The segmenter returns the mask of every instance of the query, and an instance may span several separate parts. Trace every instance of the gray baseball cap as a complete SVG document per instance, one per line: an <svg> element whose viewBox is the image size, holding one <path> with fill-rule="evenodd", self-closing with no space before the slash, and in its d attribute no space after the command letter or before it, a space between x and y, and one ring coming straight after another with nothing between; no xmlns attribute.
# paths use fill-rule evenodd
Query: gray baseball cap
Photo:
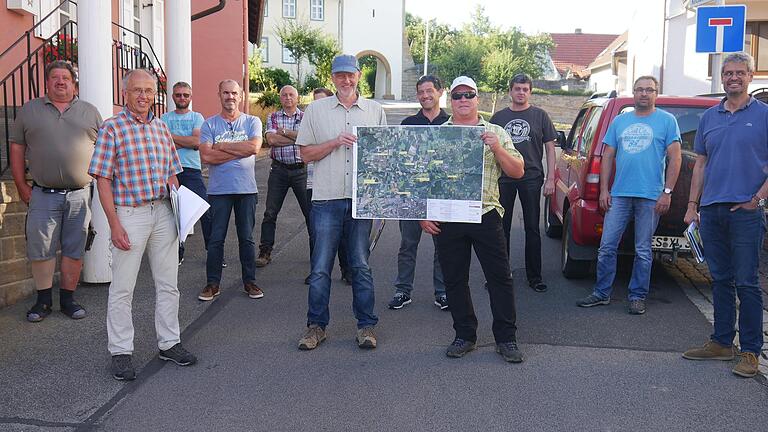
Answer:
<svg viewBox="0 0 768 432"><path fill-rule="evenodd" d="M360 69L356 57L352 55L339 55L334 58L332 64L332 73L345 72L353 73L360 71Z"/></svg>

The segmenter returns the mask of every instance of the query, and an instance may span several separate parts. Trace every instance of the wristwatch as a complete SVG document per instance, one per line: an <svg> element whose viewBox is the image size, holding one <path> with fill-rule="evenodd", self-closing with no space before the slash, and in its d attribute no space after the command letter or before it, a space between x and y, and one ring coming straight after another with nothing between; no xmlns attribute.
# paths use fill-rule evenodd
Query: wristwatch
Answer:
<svg viewBox="0 0 768 432"><path fill-rule="evenodd" d="M663 192L666 194L671 194L673 190L673 189L666 187L663 190Z"/></svg>
<svg viewBox="0 0 768 432"><path fill-rule="evenodd" d="M757 206L761 208L765 208L768 204L768 199L764 198L758 198L756 195L755 197L757 202Z"/></svg>

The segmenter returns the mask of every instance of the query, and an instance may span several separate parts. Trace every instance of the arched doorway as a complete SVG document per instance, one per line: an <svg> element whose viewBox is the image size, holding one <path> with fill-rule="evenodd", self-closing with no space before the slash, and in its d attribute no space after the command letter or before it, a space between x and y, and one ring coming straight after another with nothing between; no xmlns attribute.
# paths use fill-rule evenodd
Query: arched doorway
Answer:
<svg viewBox="0 0 768 432"><path fill-rule="evenodd" d="M376 68L374 91L373 97L379 99L394 99L394 96L392 92L392 70L389 62L384 55L379 52L372 50L363 50L355 56L359 60L369 57L374 57L376 61L375 70Z"/></svg>

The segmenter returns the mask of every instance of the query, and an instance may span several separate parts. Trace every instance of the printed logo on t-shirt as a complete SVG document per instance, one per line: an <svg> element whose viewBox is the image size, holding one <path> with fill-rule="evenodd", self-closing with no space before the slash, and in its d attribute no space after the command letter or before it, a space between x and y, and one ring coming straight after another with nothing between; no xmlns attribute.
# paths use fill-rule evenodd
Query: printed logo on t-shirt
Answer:
<svg viewBox="0 0 768 432"><path fill-rule="evenodd" d="M215 137L214 142L230 142L247 141L248 137L245 131L235 130L227 131L220 134Z"/></svg>
<svg viewBox="0 0 768 432"><path fill-rule="evenodd" d="M653 130L649 125L642 123L634 123L623 130L620 136L620 138L622 149L628 153L633 154L639 153L647 149L651 144L653 140Z"/></svg>
<svg viewBox="0 0 768 432"><path fill-rule="evenodd" d="M522 142L530 140L530 126L528 122L522 119L514 119L506 124L504 128L505 130L510 136L512 140L513 144L518 144Z"/></svg>

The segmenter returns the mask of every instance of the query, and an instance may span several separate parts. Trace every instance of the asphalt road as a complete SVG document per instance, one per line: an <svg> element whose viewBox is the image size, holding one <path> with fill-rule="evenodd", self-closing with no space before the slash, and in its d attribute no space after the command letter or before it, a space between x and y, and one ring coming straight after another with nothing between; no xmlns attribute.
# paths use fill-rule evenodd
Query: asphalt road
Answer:
<svg viewBox="0 0 768 432"><path fill-rule="evenodd" d="M626 273L619 276L611 305L584 310L573 306L576 299L591 292L591 280L573 281L563 279L559 271L559 240L543 238L544 274L550 290L536 294L524 283L521 214L515 211L511 257L517 298L518 338L527 360L521 365L506 364L493 349L490 308L479 263L473 262L470 283L479 321L479 348L462 359L448 359L443 353L453 336L450 315L432 305L431 268L432 243L424 234L419 254L413 304L396 312L385 308L393 293L399 235L396 223L389 223L370 259L376 287L379 348L368 352L356 348L350 289L334 277L328 340L315 351L302 352L295 347L305 325L307 288L302 282L309 269L306 231L294 197L290 193L278 220L277 242L272 264L256 272L266 297L252 301L242 290L234 226L228 235L222 295L208 304L195 300L206 279L201 235L194 235L188 243L186 259L180 270L182 342L201 359L194 367L182 368L157 360L154 340L152 283L148 266L142 268L134 301L138 379L130 383L115 382L108 373L105 321L106 291L104 286L81 287L79 297L91 316L75 323L58 312L35 326L23 320L26 303L0 310L0 431L139 430L239 431L440 430L606 431L663 430L765 430L768 424L768 388L764 379L741 379L731 375L732 362L689 362L679 356L685 348L703 343L711 330L707 321L663 267L655 268L647 313L641 317L626 314ZM258 214L263 214L269 160L258 161L257 178L262 191Z"/></svg>

